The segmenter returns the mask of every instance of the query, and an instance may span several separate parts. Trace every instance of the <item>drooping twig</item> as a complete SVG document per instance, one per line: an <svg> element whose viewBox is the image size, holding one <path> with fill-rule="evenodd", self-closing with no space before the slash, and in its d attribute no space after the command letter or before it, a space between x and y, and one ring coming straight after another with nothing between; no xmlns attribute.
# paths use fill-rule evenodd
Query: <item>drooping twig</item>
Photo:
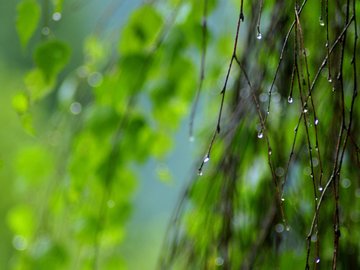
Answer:
<svg viewBox="0 0 360 270"><path fill-rule="evenodd" d="M207 46L207 40L206 42L207 36L207 0L204 0L203 4L203 8L202 29L202 52L201 57L200 72L198 90L197 89L195 100L193 104L190 117L189 130L189 137L191 141L193 140L193 136L194 136L193 132L194 124L195 117L198 105L201 92L202 91L205 74L205 62Z"/></svg>

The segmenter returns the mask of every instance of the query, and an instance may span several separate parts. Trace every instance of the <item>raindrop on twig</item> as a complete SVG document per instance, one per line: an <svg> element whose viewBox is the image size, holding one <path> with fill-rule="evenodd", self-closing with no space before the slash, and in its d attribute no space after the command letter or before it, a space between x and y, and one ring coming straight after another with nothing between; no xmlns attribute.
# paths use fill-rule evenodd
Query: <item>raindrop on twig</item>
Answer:
<svg viewBox="0 0 360 270"><path fill-rule="evenodd" d="M263 39L262 38L262 35L260 31L258 29L257 32L256 38L259 40Z"/></svg>

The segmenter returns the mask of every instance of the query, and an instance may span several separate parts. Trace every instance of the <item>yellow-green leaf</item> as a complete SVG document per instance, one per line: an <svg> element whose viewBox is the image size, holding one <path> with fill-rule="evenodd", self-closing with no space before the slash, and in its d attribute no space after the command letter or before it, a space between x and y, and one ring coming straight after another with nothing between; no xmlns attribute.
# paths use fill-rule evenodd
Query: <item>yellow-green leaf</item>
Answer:
<svg viewBox="0 0 360 270"><path fill-rule="evenodd" d="M15 95L12 100L12 105L14 109L15 109L17 113L22 114L26 112L27 112L28 108L29 108L29 104L28 97L23 93L19 93Z"/></svg>
<svg viewBox="0 0 360 270"><path fill-rule="evenodd" d="M38 25L39 20L41 16L41 9L39 3L35 0L22 0L17 6L17 15L16 28L21 44L25 49L30 39L34 33Z"/></svg>
<svg viewBox="0 0 360 270"><path fill-rule="evenodd" d="M55 78L58 74L65 66L69 60L70 56L70 48L64 43L58 40L51 40L43 43L38 46L35 51L34 58L37 67L41 70L44 75L46 81L48 82Z"/></svg>
<svg viewBox="0 0 360 270"><path fill-rule="evenodd" d="M42 98L49 93L50 93L53 88L55 84L55 79L53 78L52 77L50 81L45 80L43 72L39 69L34 69L25 75L25 84L30 93L31 99L33 100L37 100Z"/></svg>

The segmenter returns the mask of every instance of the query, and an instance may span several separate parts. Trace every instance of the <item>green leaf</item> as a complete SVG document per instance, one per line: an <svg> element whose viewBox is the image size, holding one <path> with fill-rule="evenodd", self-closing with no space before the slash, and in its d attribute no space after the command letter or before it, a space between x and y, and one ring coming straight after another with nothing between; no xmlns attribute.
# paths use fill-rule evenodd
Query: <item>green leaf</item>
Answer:
<svg viewBox="0 0 360 270"><path fill-rule="evenodd" d="M53 171L54 165L53 158L49 152L45 147L39 146L29 146L31 147L22 148L18 154L16 158L16 170L21 177L25 180L32 184L41 184L43 179L45 179L50 176Z"/></svg>
<svg viewBox="0 0 360 270"><path fill-rule="evenodd" d="M28 91L29 89L31 99L35 101L42 98L46 95L52 90L55 85L55 78L53 78L49 81L44 78L44 75L42 71L38 69L34 69L25 75L25 86L26 84Z"/></svg>
<svg viewBox="0 0 360 270"><path fill-rule="evenodd" d="M122 53L135 53L150 49L154 43L160 31L162 24L162 17L152 6L148 5L144 5L133 13L128 23L125 27L121 36L119 44L119 51Z"/></svg>
<svg viewBox="0 0 360 270"><path fill-rule="evenodd" d="M51 40L43 43L38 46L35 51L34 58L35 62L37 66L42 72L47 83L52 80L55 79L58 74L65 66L69 60L70 56L70 48L64 43L58 40Z"/></svg>
<svg viewBox="0 0 360 270"><path fill-rule="evenodd" d="M19 93L15 95L12 100L12 105L14 109L15 109L18 114L23 114L28 111L29 105L29 101L27 96L23 93Z"/></svg>
<svg viewBox="0 0 360 270"><path fill-rule="evenodd" d="M8 214L7 217L7 221L8 225L15 235L16 234L17 234L27 238L29 238L33 235L35 228L35 219L34 215L33 210L30 206L24 204L22 205L18 205L11 209Z"/></svg>
<svg viewBox="0 0 360 270"><path fill-rule="evenodd" d="M40 6L36 0L22 0L17 6L17 14L16 29L22 46L25 48L37 27L41 14L41 10Z"/></svg>

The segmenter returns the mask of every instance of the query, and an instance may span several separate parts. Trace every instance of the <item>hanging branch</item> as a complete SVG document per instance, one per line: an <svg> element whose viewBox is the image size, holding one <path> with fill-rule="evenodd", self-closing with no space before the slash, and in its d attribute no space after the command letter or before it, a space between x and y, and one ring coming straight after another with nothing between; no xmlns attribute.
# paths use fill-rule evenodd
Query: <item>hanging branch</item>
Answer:
<svg viewBox="0 0 360 270"><path fill-rule="evenodd" d="M220 125L221 123L221 118L224 104L227 85L233 62L236 57L236 52L237 48L240 29L241 22L244 20L243 9L243 0L241 2L241 4L240 11L238 19L236 33L235 37L233 50L231 59L229 65L224 84L222 91L220 92L221 96L221 101L220 106L217 123L216 124L216 128L213 135L207 152L199 168L198 169L198 174L201 175L204 173L202 172L204 164L210 160L210 156L213 145L215 140L221 129Z"/></svg>
<svg viewBox="0 0 360 270"><path fill-rule="evenodd" d="M244 67L237 57L234 58L244 74L244 76L249 87L254 101L259 118L262 131L262 135L261 137L265 136L266 144L267 142L268 154L268 164L270 168L272 176L273 181L275 186L277 202L279 206L281 214L282 220L287 230L289 230L290 229L285 216L285 212L283 206L284 199L281 196L280 188L277 179L271 157L272 155L272 150L267 132L266 128L265 127L265 121L263 117L260 109L260 105L257 99L256 94L251 83L247 73Z"/></svg>
<svg viewBox="0 0 360 270"><path fill-rule="evenodd" d="M282 62L285 50L286 47L291 33L294 28L296 21L297 20L294 20L291 25L285 37L285 39L281 50L279 59L273 79L268 93L269 93L267 109L268 114L265 114L265 119L264 123L266 126L267 119L270 112L271 100L273 88L275 84L276 79L280 69L280 66ZM300 15L304 7L307 2L307 0L304 0L302 4L298 10L298 14Z"/></svg>
<svg viewBox="0 0 360 270"><path fill-rule="evenodd" d="M257 31L257 36L256 34L257 39L260 39L258 40L262 39L262 35L260 30L261 18L263 6L263 0L260 0L260 4L258 18L256 29Z"/></svg>
<svg viewBox="0 0 360 270"><path fill-rule="evenodd" d="M200 69L199 84L194 103L193 104L190 117L189 132L189 137L190 141L193 141L194 137L193 133L193 129L194 121L198 105L199 99L203 86L204 79L205 75L205 63L207 44L207 4L208 0L204 0L203 4L203 8L202 29L202 47L201 62Z"/></svg>
<svg viewBox="0 0 360 270"><path fill-rule="evenodd" d="M324 196L330 185L334 185L335 180L339 175L341 170L341 166L338 166L339 155L340 151L340 146L341 138L345 127L340 127L338 139L336 146L335 155L335 159L331 175L322 191L321 195L318 201L307 238L307 250L306 269L309 269L309 261L310 249L311 237L314 231L318 217L319 211L323 201ZM355 12L347 21L347 22L343 30L337 38L333 44L330 49L330 56L334 49L344 38L348 29L351 24L355 19ZM338 246L339 235L340 231L339 230L338 223L335 219L334 227L334 232L335 236L334 241L334 246L333 267L336 267ZM318 70L312 83L310 90L312 91L319 76L319 75L325 66L327 62L328 56L326 55L321 65ZM357 92L357 85L354 89L354 92L352 100L352 105L355 101L355 99ZM336 198L335 196L335 201L338 201L338 193ZM345 151L344 145L342 148L342 152ZM353 112L351 109L351 120L352 118ZM357 35L356 33L355 42L357 41ZM356 74L355 73L353 78L356 78ZM353 51L356 52L356 46ZM335 209L335 218L337 214ZM340 161L342 162L342 158L341 156ZM354 79L355 83L356 79ZM334 189L334 193L336 192Z"/></svg>

